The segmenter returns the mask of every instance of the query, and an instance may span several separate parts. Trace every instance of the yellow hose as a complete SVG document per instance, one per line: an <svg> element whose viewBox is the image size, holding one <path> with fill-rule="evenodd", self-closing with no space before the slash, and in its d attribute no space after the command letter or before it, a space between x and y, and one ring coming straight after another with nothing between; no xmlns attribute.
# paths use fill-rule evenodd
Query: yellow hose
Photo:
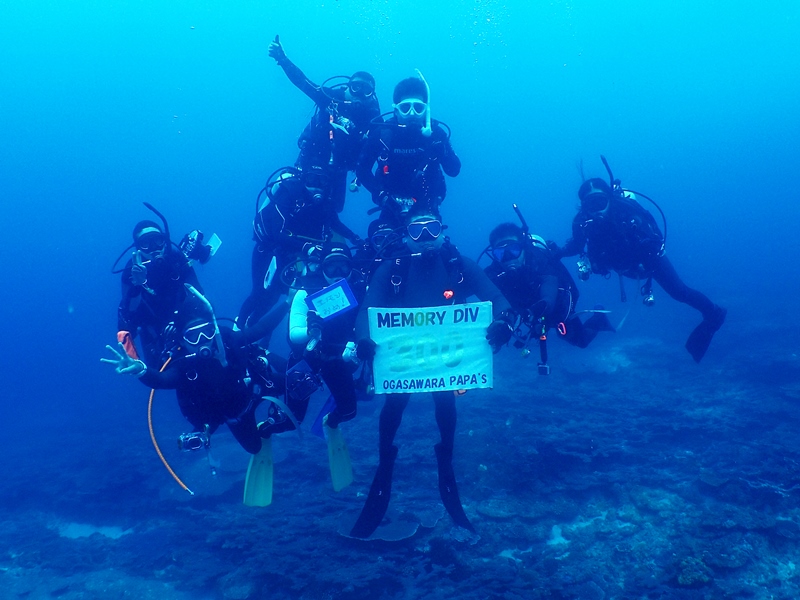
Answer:
<svg viewBox="0 0 800 600"><path fill-rule="evenodd" d="M161 451L156 439L153 427L152 418L152 408L155 390L156 389L151 389L148 406L148 422L149 430L152 442L157 453L162 462L168 471L178 484L191 495L195 495L182 481L176 474L170 466ZM159 372L163 372L170 362L171 358L170 356L162 366Z"/></svg>

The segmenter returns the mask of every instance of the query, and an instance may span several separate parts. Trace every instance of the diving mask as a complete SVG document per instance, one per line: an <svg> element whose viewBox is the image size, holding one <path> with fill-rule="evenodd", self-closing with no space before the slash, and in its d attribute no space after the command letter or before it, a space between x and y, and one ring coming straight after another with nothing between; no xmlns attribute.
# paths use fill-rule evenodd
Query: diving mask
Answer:
<svg viewBox="0 0 800 600"><path fill-rule="evenodd" d="M436 240L441 234L443 227L441 221L434 219L429 219L427 220L413 221L408 224L407 231L409 238L414 241L419 241L423 236L427 234L427 238L431 240Z"/></svg>
<svg viewBox="0 0 800 600"><path fill-rule="evenodd" d="M406 99L394 105L394 109L403 117L420 116L424 115L428 107L428 104L419 99Z"/></svg>

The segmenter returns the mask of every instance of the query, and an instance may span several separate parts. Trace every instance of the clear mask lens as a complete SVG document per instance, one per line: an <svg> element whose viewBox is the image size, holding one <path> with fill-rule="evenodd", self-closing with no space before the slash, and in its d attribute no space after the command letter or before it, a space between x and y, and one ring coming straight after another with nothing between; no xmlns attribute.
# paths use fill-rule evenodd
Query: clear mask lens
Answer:
<svg viewBox="0 0 800 600"><path fill-rule="evenodd" d="M216 329L213 323L209 322L205 322L190 327L185 330L183 334L183 338L186 343L191 346L197 346L213 340L216 334Z"/></svg>
<svg viewBox="0 0 800 600"><path fill-rule="evenodd" d="M352 269L350 261L344 258L335 258L324 262L322 267L324 275L329 278L344 278L348 276Z"/></svg>
<svg viewBox="0 0 800 600"><path fill-rule="evenodd" d="M434 240L440 236L442 231L442 224L439 220L431 219L432 220L420 221L414 221L408 224L407 231L410 238L414 241L419 241L423 236L427 234L428 238Z"/></svg>
<svg viewBox="0 0 800 600"><path fill-rule="evenodd" d="M427 108L427 104L419 100L405 100L395 105L396 110L403 116L408 116L412 115L420 116L424 114Z"/></svg>
<svg viewBox="0 0 800 600"><path fill-rule="evenodd" d="M368 98L372 96L374 92L374 87L371 83L361 80L351 80L349 84L349 88L352 94L356 95L361 97Z"/></svg>
<svg viewBox="0 0 800 600"><path fill-rule="evenodd" d="M136 248L144 252L151 253L163 250L166 244L166 239L162 234L156 233L151 233L143 236L136 240Z"/></svg>
<svg viewBox="0 0 800 600"><path fill-rule="evenodd" d="M505 244L492 248L491 252L494 259L502 263L517 259L522 254L522 245L517 242L510 242L512 243Z"/></svg>

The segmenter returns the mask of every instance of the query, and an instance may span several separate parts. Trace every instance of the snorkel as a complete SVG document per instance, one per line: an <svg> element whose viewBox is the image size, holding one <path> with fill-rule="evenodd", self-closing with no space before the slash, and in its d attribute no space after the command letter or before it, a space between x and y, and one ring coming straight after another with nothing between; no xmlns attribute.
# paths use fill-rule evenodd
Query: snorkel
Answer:
<svg viewBox="0 0 800 600"><path fill-rule="evenodd" d="M171 248L171 240L169 231L169 227L167 221L163 215L148 202L142 202L145 206L160 218L164 227L164 233L166 240L165 248Z"/></svg>
<svg viewBox="0 0 800 600"><path fill-rule="evenodd" d="M516 203L511 205L521 223L522 228L522 232L527 236L529 232L529 228L527 223L522 214L520 209Z"/></svg>
<svg viewBox="0 0 800 600"><path fill-rule="evenodd" d="M417 74L424 84L425 84L427 96L426 123L424 127L422 127L421 131L422 135L426 137L430 137L432 133L431 122L431 95L430 88L427 82L422 73L419 69L415 69Z"/></svg>
<svg viewBox="0 0 800 600"><path fill-rule="evenodd" d="M214 325L216 335L215 336L215 344L216 344L219 356L219 360L223 367L227 367L227 363L225 351L217 321L212 307L208 300L195 288L191 284L185 283L184 286L188 292L194 296L201 304L210 316L210 318Z"/></svg>

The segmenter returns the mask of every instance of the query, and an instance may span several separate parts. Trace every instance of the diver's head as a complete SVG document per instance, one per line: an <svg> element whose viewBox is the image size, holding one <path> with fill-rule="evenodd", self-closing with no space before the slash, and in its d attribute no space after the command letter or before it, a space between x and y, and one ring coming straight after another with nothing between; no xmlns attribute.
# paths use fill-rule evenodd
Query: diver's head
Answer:
<svg viewBox="0 0 800 600"><path fill-rule="evenodd" d="M357 71L351 76L345 89L345 98L349 101L359 103L365 103L371 101L375 93L375 81L372 75L364 71Z"/></svg>
<svg viewBox="0 0 800 600"><path fill-rule="evenodd" d="M396 249L398 243L402 245L403 232L399 232L389 223L383 222L380 218L370 223L368 227L368 238L372 249L378 252L384 252L393 247Z"/></svg>
<svg viewBox="0 0 800 600"><path fill-rule="evenodd" d="M578 191L578 195L581 202L582 210L589 214L599 214L606 210L610 202L612 195L612 191L608 183L599 178L592 178L583 182Z"/></svg>
<svg viewBox="0 0 800 600"><path fill-rule="evenodd" d="M300 173L300 179L306 190L307 202L313 205L319 205L326 196L329 186L329 177L327 172L322 167L316 166L311 166L303 169Z"/></svg>
<svg viewBox="0 0 800 600"><path fill-rule="evenodd" d="M399 82L394 89L393 98L393 105L395 117L400 125L416 125L421 127L425 125L429 108L428 103L428 93L427 86L423 80L418 77L410 77Z"/></svg>
<svg viewBox="0 0 800 600"><path fill-rule="evenodd" d="M320 268L324 257L323 246L318 243L306 243L303 248L302 267L300 274L304 277L312 277L317 276L320 272Z"/></svg>
<svg viewBox="0 0 800 600"><path fill-rule="evenodd" d="M506 270L514 270L520 268L525 264L526 254L525 234L521 227L513 223L507 222L499 225L490 233L489 242L490 243L489 250L491 258L498 263Z"/></svg>
<svg viewBox="0 0 800 600"><path fill-rule="evenodd" d="M502 266L504 270L512 271L527 265L535 270L548 261L548 249L545 240L537 235L526 234L521 227L513 223L502 223L491 232L489 250L491 258Z"/></svg>
<svg viewBox="0 0 800 600"><path fill-rule="evenodd" d="M433 252L441 248L444 242L443 230L444 228L440 218L428 212L424 212L411 218L406 228L405 239L406 244L412 253L428 253Z"/></svg>
<svg viewBox="0 0 800 600"><path fill-rule="evenodd" d="M218 347L217 342L215 338L218 333L214 320L203 317L197 317L188 321L183 330L182 339L182 344L185 350L184 357L197 357L210 358L216 354Z"/></svg>
<svg viewBox="0 0 800 600"><path fill-rule="evenodd" d="M144 260L150 260L163 257L167 244L167 239L161 227L153 221L146 220L138 222L132 233L134 246Z"/></svg>
<svg viewBox="0 0 800 600"><path fill-rule="evenodd" d="M323 247L322 252L323 256L321 264L321 270L327 284L330 285L342 279L348 278L352 271L352 254L349 248L345 243L332 241L326 243Z"/></svg>

